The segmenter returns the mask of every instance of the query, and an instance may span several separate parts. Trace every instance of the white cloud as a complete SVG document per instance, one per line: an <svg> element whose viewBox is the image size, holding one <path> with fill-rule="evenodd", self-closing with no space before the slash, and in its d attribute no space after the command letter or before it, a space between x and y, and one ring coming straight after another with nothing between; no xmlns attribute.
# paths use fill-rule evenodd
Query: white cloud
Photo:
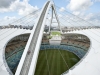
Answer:
<svg viewBox="0 0 100 75"><path fill-rule="evenodd" d="M68 9L71 10L74 15L78 15L77 16L73 16L72 14L72 16L68 14L67 14L65 19L67 20L66 21L66 22L62 22L62 23L66 23L64 24L69 25L71 24L65 24L67 23L68 22L69 23L69 22L73 24L72 25L76 25L77 26L79 24L85 26L83 25L93 25L91 24L95 25L99 25L100 27L100 11L99 13L95 13L89 12L91 13L87 12L89 13L86 12L90 7L93 3L93 2L98 1L100 1L100 0L94 0L96 1L90 0L70 0L68 5L67 6ZM86 23L86 24L83 23L86 21L81 20L83 19L89 22L93 24ZM58 14L59 18L62 17L62 16ZM68 20L66 19L70 19L71 20ZM63 17L65 17L64 15ZM81 17L82 19L80 19ZM61 8L60 7L60 9L61 9ZM79 19L79 17L80 17L80 18Z"/></svg>
<svg viewBox="0 0 100 75"><path fill-rule="evenodd" d="M19 15L26 15L38 9L38 7L36 6L34 7L30 5L26 5L26 7L22 9L19 9L18 12Z"/></svg>
<svg viewBox="0 0 100 75"><path fill-rule="evenodd" d="M0 8L8 8L12 2L16 1L14 0L0 0Z"/></svg>
<svg viewBox="0 0 100 75"><path fill-rule="evenodd" d="M14 16L13 17L5 16L4 18L0 20L1 24L0 22L0 25L7 25L15 21L16 20L18 19Z"/></svg>
<svg viewBox="0 0 100 75"><path fill-rule="evenodd" d="M29 0L22 0L24 1L17 0L15 1L14 1L10 3L8 8L4 7L6 8L0 8L0 12L3 12L1 13L6 12L17 11L19 15L26 15L38 9L38 8L39 7L35 6L34 7L29 4L28 1ZM0 1L1 3L1 0Z"/></svg>
<svg viewBox="0 0 100 75"><path fill-rule="evenodd" d="M72 11L80 11L88 9L93 3L91 0L70 0L70 2L67 6L67 8L71 10Z"/></svg>
<svg viewBox="0 0 100 75"><path fill-rule="evenodd" d="M85 20L93 24L94 25L99 25L100 27L100 12L98 13L92 13L80 15L78 16Z"/></svg>
<svg viewBox="0 0 100 75"><path fill-rule="evenodd" d="M58 14L58 17L61 18L63 16L60 14Z"/></svg>
<svg viewBox="0 0 100 75"><path fill-rule="evenodd" d="M14 16L12 17L6 16L5 15L4 20L15 20L17 18Z"/></svg>
<svg viewBox="0 0 100 75"><path fill-rule="evenodd" d="M61 12L65 11L65 9L66 8L62 7L58 10Z"/></svg>
<svg viewBox="0 0 100 75"><path fill-rule="evenodd" d="M80 12L78 11L74 11L73 14L76 15L80 15Z"/></svg>
<svg viewBox="0 0 100 75"><path fill-rule="evenodd" d="M86 20L92 20L90 19L94 16L93 13L91 13L87 15L83 18Z"/></svg>

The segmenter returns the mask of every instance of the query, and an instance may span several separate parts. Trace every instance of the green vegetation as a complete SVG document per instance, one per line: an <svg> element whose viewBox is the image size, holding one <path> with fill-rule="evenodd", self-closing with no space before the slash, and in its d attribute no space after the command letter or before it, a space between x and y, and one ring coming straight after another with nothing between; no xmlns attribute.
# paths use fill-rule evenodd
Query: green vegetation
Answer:
<svg viewBox="0 0 100 75"><path fill-rule="evenodd" d="M53 37L51 36L47 36L48 39L51 39Z"/></svg>
<svg viewBox="0 0 100 75"><path fill-rule="evenodd" d="M60 37L61 33L57 31L52 31L51 34L54 35L59 35Z"/></svg>
<svg viewBox="0 0 100 75"><path fill-rule="evenodd" d="M76 55L70 52L64 50L60 50L60 53L58 50L54 49L55 50L40 50L39 56L38 59L36 68L35 75L60 75L66 71L74 65L80 60ZM63 60L64 58L65 60L66 61ZM66 66L68 65L68 67ZM67 65L66 64L67 62Z"/></svg>

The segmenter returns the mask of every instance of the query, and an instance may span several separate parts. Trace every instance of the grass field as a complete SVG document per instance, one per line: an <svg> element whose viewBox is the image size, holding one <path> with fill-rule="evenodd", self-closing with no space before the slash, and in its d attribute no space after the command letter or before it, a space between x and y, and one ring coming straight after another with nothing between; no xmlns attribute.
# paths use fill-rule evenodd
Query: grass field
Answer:
<svg viewBox="0 0 100 75"><path fill-rule="evenodd" d="M60 37L61 33L56 31L52 31L51 34L54 35L59 35Z"/></svg>
<svg viewBox="0 0 100 75"><path fill-rule="evenodd" d="M74 65L80 60L76 55L70 52L62 50L58 51L59 50L40 50L39 56L38 59L36 68L35 75L60 75L64 72L66 71ZM68 65L68 67L66 66ZM67 62L67 65L66 64Z"/></svg>

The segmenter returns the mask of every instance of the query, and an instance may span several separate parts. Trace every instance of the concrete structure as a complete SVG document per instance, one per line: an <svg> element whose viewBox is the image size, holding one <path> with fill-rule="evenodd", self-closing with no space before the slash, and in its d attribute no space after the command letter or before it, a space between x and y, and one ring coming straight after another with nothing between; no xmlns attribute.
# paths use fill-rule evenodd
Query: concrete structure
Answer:
<svg viewBox="0 0 100 75"><path fill-rule="evenodd" d="M56 15L56 13L53 2L51 1L47 1L42 10L41 11L40 15L35 25L34 26L33 30L29 31L31 30L17 29L2 29L0 32L0 52L1 50L0 59L0 74L3 75L9 75L8 68L3 61L4 59L4 53L5 47L7 43L11 39L16 36L22 34L31 33L30 37L27 43L26 47L24 51L16 72L15 75L34 75L36 65L38 56L39 50L41 43L42 38L44 29L44 26L47 14L50 8L51 7L52 7L55 13ZM100 43L100 29L86 29L84 30L80 30L68 32L71 33L82 34L87 36L90 40L90 48L86 55L85 55L83 59L72 68L68 71L62 74L65 75L100 75L100 59L99 61L100 53L100 49L99 51ZM31 52L30 55L27 54L28 50L32 51ZM57 19L57 16L56 17Z"/></svg>

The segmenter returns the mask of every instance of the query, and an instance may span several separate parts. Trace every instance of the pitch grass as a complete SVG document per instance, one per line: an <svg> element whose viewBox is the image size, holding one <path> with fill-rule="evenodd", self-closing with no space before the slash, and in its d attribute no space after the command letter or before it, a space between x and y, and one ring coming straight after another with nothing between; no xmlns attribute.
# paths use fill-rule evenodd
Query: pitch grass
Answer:
<svg viewBox="0 0 100 75"><path fill-rule="evenodd" d="M52 31L51 34L54 35L59 35L60 37L61 33L56 31Z"/></svg>
<svg viewBox="0 0 100 75"><path fill-rule="evenodd" d="M36 68L35 73L35 75L60 75L66 71L74 65L80 60L76 55L70 52L64 50L60 50L60 53L58 50L54 49L55 50L40 50L38 59ZM67 63L67 65L65 64ZM68 67L66 66L68 65ZM66 63L65 62L66 60Z"/></svg>

